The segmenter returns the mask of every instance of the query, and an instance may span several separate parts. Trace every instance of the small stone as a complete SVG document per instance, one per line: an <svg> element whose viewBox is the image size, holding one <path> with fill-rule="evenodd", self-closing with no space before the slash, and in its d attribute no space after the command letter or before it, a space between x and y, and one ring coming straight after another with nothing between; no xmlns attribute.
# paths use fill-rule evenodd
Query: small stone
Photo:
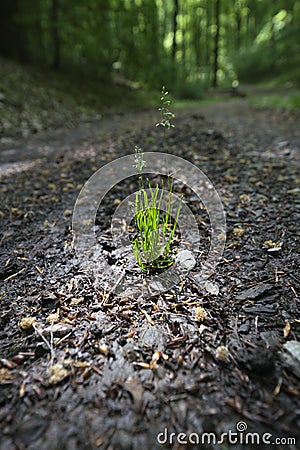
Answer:
<svg viewBox="0 0 300 450"><path fill-rule="evenodd" d="M219 287L218 285L213 283L209 281L206 281L205 286L205 288L208 293L212 295L216 295L216 297L219 293Z"/></svg>
<svg viewBox="0 0 300 450"><path fill-rule="evenodd" d="M293 340L286 342L283 346L284 350L281 354L284 365L295 375L300 378L300 342L299 342L295 340Z"/></svg>
<svg viewBox="0 0 300 450"><path fill-rule="evenodd" d="M192 253L193 252L191 252L187 250L183 250L179 252L176 259L176 262L180 267L181 268L188 271L192 269L196 265L196 261Z"/></svg>
<svg viewBox="0 0 300 450"><path fill-rule="evenodd" d="M43 330L42 331L46 334L50 334L52 333L58 337L62 337L72 330L72 328L71 326L64 323L55 323L57 324L53 324Z"/></svg>

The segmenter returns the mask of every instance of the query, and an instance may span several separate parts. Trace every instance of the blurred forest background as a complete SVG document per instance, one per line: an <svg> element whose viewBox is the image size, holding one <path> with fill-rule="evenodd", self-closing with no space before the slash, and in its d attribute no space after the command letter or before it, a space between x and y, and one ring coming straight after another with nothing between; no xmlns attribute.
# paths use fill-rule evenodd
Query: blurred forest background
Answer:
<svg viewBox="0 0 300 450"><path fill-rule="evenodd" d="M70 92L70 98L80 97L85 106L118 104L129 102L147 104L152 92L159 90L164 83L177 99L200 99L210 87L236 87L241 83L262 83L296 89L300 88L300 0L83 0L1 0L0 31L0 100L9 104L9 98L18 95L18 86L22 86L27 96L34 95L33 85L60 92L61 98ZM25 63L29 71L20 73L20 66L10 61ZM295 106L300 106L300 96L294 97ZM135 95L127 94L129 89L139 93Z"/></svg>

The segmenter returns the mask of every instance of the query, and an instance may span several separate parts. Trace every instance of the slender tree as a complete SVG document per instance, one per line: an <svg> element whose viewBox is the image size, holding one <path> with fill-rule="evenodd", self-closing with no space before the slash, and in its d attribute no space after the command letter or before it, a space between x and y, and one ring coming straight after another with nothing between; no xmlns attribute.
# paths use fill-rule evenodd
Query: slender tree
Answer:
<svg viewBox="0 0 300 450"><path fill-rule="evenodd" d="M242 23L241 10L241 6L239 1L238 0L235 4L235 12L236 30L236 46L237 50L240 50L241 44L241 27Z"/></svg>
<svg viewBox="0 0 300 450"><path fill-rule="evenodd" d="M185 77L186 75L186 63L187 43L187 15L188 13L187 8L187 4L182 4L181 9L181 59L183 76Z"/></svg>
<svg viewBox="0 0 300 450"><path fill-rule="evenodd" d="M213 75L213 87L217 87L218 82L217 75L219 66L218 65L219 51L219 47L220 27L220 0L216 0L215 3L215 24L216 26L214 44L214 54Z"/></svg>
<svg viewBox="0 0 300 450"><path fill-rule="evenodd" d="M177 19L178 19L179 7L179 0L174 0L173 7L173 31L172 51L172 61L175 62L176 53L177 49L177 36L176 38L178 24Z"/></svg>
<svg viewBox="0 0 300 450"><path fill-rule="evenodd" d="M205 64L207 68L210 67L210 58L211 54L210 50L211 46L210 47L211 41L210 29L211 21L211 10L210 8L211 2L210 0L206 0L205 7L205 13L206 11L205 18L205 27L206 31L205 48Z"/></svg>
<svg viewBox="0 0 300 450"><path fill-rule="evenodd" d="M201 45L202 44L201 40L202 36L201 30L202 8L201 8L197 5L195 5L193 13L191 18L192 26L192 43L195 56L195 61L197 73L200 69L201 63L201 57L203 53Z"/></svg>

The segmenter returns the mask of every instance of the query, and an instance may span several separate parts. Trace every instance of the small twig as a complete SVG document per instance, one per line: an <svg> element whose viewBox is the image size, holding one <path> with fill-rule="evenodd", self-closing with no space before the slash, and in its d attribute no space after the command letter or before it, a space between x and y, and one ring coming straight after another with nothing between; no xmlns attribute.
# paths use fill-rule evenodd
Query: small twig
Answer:
<svg viewBox="0 0 300 450"><path fill-rule="evenodd" d="M55 355L54 349L53 346L53 327L54 321L51 322L50 339L50 345L52 350L51 351L51 359L50 363L51 362L50 366L52 366Z"/></svg>
<svg viewBox="0 0 300 450"><path fill-rule="evenodd" d="M103 375L102 371L95 366L92 367L93 372L97 373L100 377L101 376Z"/></svg>
<svg viewBox="0 0 300 450"><path fill-rule="evenodd" d="M247 345L252 348L256 349L257 348L257 344L256 346L255 344L244 339L240 339L240 341L246 345Z"/></svg>
<svg viewBox="0 0 300 450"><path fill-rule="evenodd" d="M73 334L74 330L72 330L72 331L68 333L68 334L63 337L58 341L55 344L55 346L58 346L59 345L67 339Z"/></svg>
<svg viewBox="0 0 300 450"><path fill-rule="evenodd" d="M150 325L154 325L154 323L150 315L144 310L140 308L140 310L145 316L147 320Z"/></svg>
<svg viewBox="0 0 300 450"><path fill-rule="evenodd" d="M11 275L5 279L4 278L4 282L9 281L9 280L14 278L25 270L25 268L22 268L22 269L14 274Z"/></svg>
<svg viewBox="0 0 300 450"><path fill-rule="evenodd" d="M235 333L237 340L237 342L240 343L240 338L238 332L238 317L237 315L235 319L234 332Z"/></svg>
<svg viewBox="0 0 300 450"><path fill-rule="evenodd" d="M283 381L283 379L281 376L278 380L277 384L272 394L272 397L277 397L275 396L279 395L282 385Z"/></svg>
<svg viewBox="0 0 300 450"><path fill-rule="evenodd" d="M126 273L126 270L123 270L123 271L113 287L112 288L104 297L100 305L102 305L106 303L110 296L118 286L120 284L124 277Z"/></svg>

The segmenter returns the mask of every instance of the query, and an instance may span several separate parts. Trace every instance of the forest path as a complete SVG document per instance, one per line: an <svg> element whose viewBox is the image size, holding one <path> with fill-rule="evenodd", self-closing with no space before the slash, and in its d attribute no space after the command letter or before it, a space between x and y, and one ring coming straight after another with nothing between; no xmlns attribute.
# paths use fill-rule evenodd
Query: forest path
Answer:
<svg viewBox="0 0 300 450"><path fill-rule="evenodd" d="M157 114L147 112L117 116L64 132L53 133L7 148L1 154L0 188L1 250L0 332L1 344L0 392L1 450L96 450L163 449L156 436L167 428L169 433L211 433L217 438L240 425L254 433L271 433L273 442L276 437L300 437L299 360L299 182L299 113L251 108L244 99L177 110L176 128L168 136L170 152L189 160L209 176L221 196L227 216L227 234L226 247L216 272L205 286L197 281L201 260L182 284L161 295L119 298L114 293L104 302L103 291L95 288L92 279L82 268L72 249L71 218L74 205L82 185L100 166L131 152L136 144L148 151L162 151L161 130L150 124L157 122ZM121 265L119 249L114 247L107 238L107 211L104 206L97 217L103 253ZM209 219L204 211L195 209L204 249L209 242L210 230ZM121 197L129 194L130 184L125 184L105 197L107 208L115 208ZM194 194L186 189L186 201L195 204ZM235 446L236 450L253 448L241 442ZM24 319L35 319L36 332ZM204 448L222 448L205 443ZM300 448L295 444L285 448Z"/></svg>
<svg viewBox="0 0 300 450"><path fill-rule="evenodd" d="M176 117L182 120L192 114L199 114L204 116L212 129L223 130L229 138L236 138L242 142L262 142L266 145L288 141L289 145L299 145L300 138L299 113L285 110L274 110L270 108L252 108L246 98L219 102L214 102L185 107L176 110ZM129 132L148 128L159 120L159 114L155 111L147 111L131 112L112 115L93 122L83 123L76 128L55 130L42 133L37 136L32 136L26 140L16 140L15 143L2 144L0 148L0 173L7 168L13 169L15 163L29 162L36 159L47 157L53 153L63 153L68 149L80 146L85 146L89 143L96 145L103 142L109 135L110 139L113 134L119 136ZM17 163L16 167L21 165Z"/></svg>
<svg viewBox="0 0 300 450"><path fill-rule="evenodd" d="M290 145L299 146L300 138L299 117L299 111L278 110L270 108L257 108L250 106L246 98L242 100L230 100L225 102L213 103L201 106L201 109L207 120L211 122L217 129L226 131L228 137L235 138L245 142L247 141L253 144L260 142L266 144L274 144L284 141L288 141Z"/></svg>

